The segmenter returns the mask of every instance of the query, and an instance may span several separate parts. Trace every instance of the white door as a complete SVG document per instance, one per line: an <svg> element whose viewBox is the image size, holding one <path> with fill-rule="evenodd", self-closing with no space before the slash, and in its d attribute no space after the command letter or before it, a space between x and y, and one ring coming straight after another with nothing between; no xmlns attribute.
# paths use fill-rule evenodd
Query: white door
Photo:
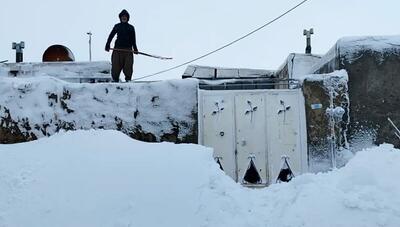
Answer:
<svg viewBox="0 0 400 227"><path fill-rule="evenodd" d="M286 157L290 168L295 176L308 170L307 165L307 156L304 99L300 89L296 90L259 90L247 91L243 90L233 91L213 91L199 90L199 97L199 140L200 144L214 148L214 156L221 165L222 169L237 182L247 184L266 184L275 183L282 168L283 161L282 157ZM249 178L247 172L251 173Z"/></svg>
<svg viewBox="0 0 400 227"><path fill-rule="evenodd" d="M226 94L216 94L213 92L203 91L202 100L202 125L200 126L202 134L202 140L200 143L214 148L214 157L220 164L225 173L232 177L235 180L237 180L236 170L234 126L234 99L232 95Z"/></svg>
<svg viewBox="0 0 400 227"><path fill-rule="evenodd" d="M275 183L283 164L283 157L288 157L287 160L294 175L297 175L305 171L304 163L307 156L305 148L303 151L301 136L305 136L305 132L302 132L301 119L304 115L304 101L302 104L300 97L301 94L299 90L287 90L285 91L271 91L267 96L268 109L267 110L267 120L268 148L269 152L268 152L270 183Z"/></svg>
<svg viewBox="0 0 400 227"><path fill-rule="evenodd" d="M266 135L265 120L266 116L265 107L265 95L262 93L240 93L235 96L235 110L236 138L237 160L237 171L240 183L249 184L263 184L267 183L267 173L266 168L267 164L266 155Z"/></svg>

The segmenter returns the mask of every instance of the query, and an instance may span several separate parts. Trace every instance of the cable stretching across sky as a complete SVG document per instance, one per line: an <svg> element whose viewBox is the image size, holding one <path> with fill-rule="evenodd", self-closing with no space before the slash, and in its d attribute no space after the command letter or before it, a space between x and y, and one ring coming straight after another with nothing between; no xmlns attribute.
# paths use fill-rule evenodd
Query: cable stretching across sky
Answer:
<svg viewBox="0 0 400 227"><path fill-rule="evenodd" d="M138 80L151 77L170 71L181 67L189 64L206 57L217 52L234 44L246 38L262 29L266 27L283 17L302 5L309 1L310 0L304 0L299 3L286 11L278 16L272 20L255 29L248 33L218 48L198 57L175 66L155 73L144 76L135 79L133 80Z"/></svg>

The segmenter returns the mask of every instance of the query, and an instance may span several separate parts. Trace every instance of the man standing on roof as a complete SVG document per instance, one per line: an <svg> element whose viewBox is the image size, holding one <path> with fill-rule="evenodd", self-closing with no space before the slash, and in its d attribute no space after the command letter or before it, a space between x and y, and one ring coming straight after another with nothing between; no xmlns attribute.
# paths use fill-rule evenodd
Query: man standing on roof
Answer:
<svg viewBox="0 0 400 227"><path fill-rule="evenodd" d="M119 79L121 71L122 70L125 76L125 80L128 82L132 80L134 58L133 55L138 53L136 42L135 27L128 23L130 16L128 12L124 9L119 15L120 23L116 24L113 28L108 38L105 48L107 52L110 50L110 44L116 33L117 37L112 55L112 78L114 82L119 82Z"/></svg>

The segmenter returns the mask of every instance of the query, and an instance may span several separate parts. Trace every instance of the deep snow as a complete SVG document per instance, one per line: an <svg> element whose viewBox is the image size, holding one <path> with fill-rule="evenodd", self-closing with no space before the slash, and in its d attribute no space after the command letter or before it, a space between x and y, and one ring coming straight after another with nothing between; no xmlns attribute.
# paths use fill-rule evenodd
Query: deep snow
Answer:
<svg viewBox="0 0 400 227"><path fill-rule="evenodd" d="M384 145L359 152L345 167L327 173L307 174L297 177L289 183L276 184L264 189L252 189L244 188L234 182L220 170L212 157L212 150L198 145L178 145L167 143L152 144L136 141L117 131L97 131L92 130L62 133L32 142L12 145L0 145L0 226L192 226L397 226L400 221L400 184L396 177L400 170L400 150L395 149L390 145Z"/></svg>

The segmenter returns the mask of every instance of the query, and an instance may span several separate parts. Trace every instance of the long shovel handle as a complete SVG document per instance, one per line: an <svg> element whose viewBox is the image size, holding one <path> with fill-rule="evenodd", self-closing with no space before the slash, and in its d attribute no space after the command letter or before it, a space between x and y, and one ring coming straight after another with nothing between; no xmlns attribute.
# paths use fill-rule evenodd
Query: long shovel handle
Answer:
<svg viewBox="0 0 400 227"><path fill-rule="evenodd" d="M137 54L138 54L150 57L159 59L164 60L170 60L173 58L169 57L166 57L154 55L141 52L137 52ZM111 50L123 52L127 52L136 53L133 50L127 49L111 48L109 49Z"/></svg>
<svg viewBox="0 0 400 227"><path fill-rule="evenodd" d="M154 55L141 52L139 52L137 53L145 56L146 56L155 58L163 60L171 60L174 58L170 57L166 57Z"/></svg>

